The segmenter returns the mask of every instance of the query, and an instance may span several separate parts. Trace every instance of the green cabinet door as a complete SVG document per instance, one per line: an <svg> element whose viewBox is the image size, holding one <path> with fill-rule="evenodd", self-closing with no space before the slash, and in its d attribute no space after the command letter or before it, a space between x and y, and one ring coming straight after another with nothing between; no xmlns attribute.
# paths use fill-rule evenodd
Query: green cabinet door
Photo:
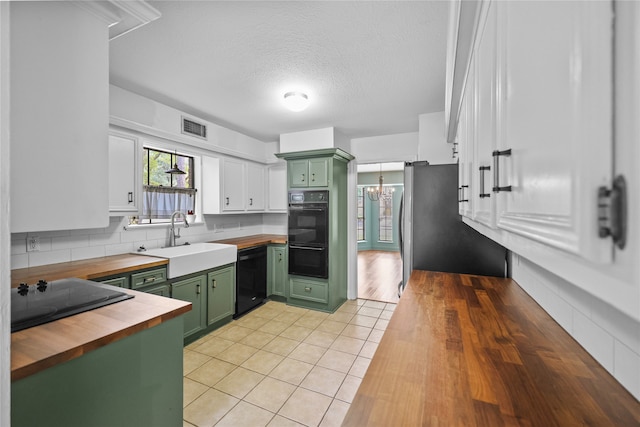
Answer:
<svg viewBox="0 0 640 427"><path fill-rule="evenodd" d="M274 295L286 297L286 282L288 277L286 251L286 246L282 245L269 245L268 250L268 295Z"/></svg>
<svg viewBox="0 0 640 427"><path fill-rule="evenodd" d="M329 159L323 158L316 159L309 159L309 187L324 187L328 186L328 179Z"/></svg>
<svg viewBox="0 0 640 427"><path fill-rule="evenodd" d="M235 270L233 266L230 266L207 273L207 297L208 301L207 312L207 326L211 325L226 318L233 316L235 307L235 301L234 297L235 291Z"/></svg>
<svg viewBox="0 0 640 427"><path fill-rule="evenodd" d="M308 160L296 160L288 162L289 174L289 187L308 187L308 179L309 169Z"/></svg>
<svg viewBox="0 0 640 427"><path fill-rule="evenodd" d="M200 275L175 282L171 285L173 298L193 303L191 311L184 314L184 336L186 337L199 331L205 328L205 315L207 283L207 275Z"/></svg>
<svg viewBox="0 0 640 427"><path fill-rule="evenodd" d="M129 288L129 276L127 275L128 276L123 276L111 278L112 279L102 280L97 280L101 283L110 285L123 288Z"/></svg>

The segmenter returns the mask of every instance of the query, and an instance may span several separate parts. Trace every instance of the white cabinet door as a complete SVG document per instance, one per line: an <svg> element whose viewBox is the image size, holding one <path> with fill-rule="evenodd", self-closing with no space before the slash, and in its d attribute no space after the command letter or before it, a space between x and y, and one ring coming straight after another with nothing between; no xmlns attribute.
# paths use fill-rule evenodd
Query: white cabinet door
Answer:
<svg viewBox="0 0 640 427"><path fill-rule="evenodd" d="M251 163L246 163L246 174L247 178L246 183L246 192L247 196L246 205L246 209L250 211L264 211L265 207L265 191L266 187L265 172L265 167L262 165Z"/></svg>
<svg viewBox="0 0 640 427"><path fill-rule="evenodd" d="M241 211L245 210L246 189L245 180L245 162L233 159L224 159L223 164L222 185L223 189L222 194L222 211Z"/></svg>
<svg viewBox="0 0 640 427"><path fill-rule="evenodd" d="M136 137L118 133L111 133L109 136L109 210L112 215L122 214L135 215L139 213L141 204L139 203L141 190L140 169L140 146Z"/></svg>
<svg viewBox="0 0 640 427"><path fill-rule="evenodd" d="M10 130L11 192L11 233L94 228L106 227L109 223L108 200L108 140L109 96L108 65L109 51L108 28L105 22L72 2L12 2L10 6L11 59L9 64L11 100Z"/></svg>
<svg viewBox="0 0 640 427"><path fill-rule="evenodd" d="M473 165L474 124L474 105L475 97L472 90L466 90L462 101L458 133L458 169L459 175L458 192L459 214L471 218L472 216L472 204L473 200L472 195L473 189L471 177L471 172ZM467 85L468 89L469 83L474 81L470 79Z"/></svg>
<svg viewBox="0 0 640 427"><path fill-rule="evenodd" d="M494 2L488 2L483 12L479 29L473 65L475 66L475 80L472 86L475 90L475 107L474 111L475 141L473 148L473 154L474 162L471 171L471 186L474 190L468 195L472 201L473 219L490 227L495 228L495 202L496 198L492 193L492 154L496 145L496 97L497 93L496 52L496 8Z"/></svg>
<svg viewBox="0 0 640 427"><path fill-rule="evenodd" d="M288 207L287 180L287 163L279 163L268 167L268 184L269 188L268 195L268 203L267 210L269 211L286 212Z"/></svg>
<svg viewBox="0 0 640 427"><path fill-rule="evenodd" d="M612 246L610 240L598 238L597 216L597 195L599 186L611 184L612 151L612 14L610 2L577 2L571 1L541 2L519 2L497 2L500 81L498 145L499 150L511 150L510 156L495 157L500 170L499 187L511 186L511 191L492 194L497 198L498 208L497 226L501 228L576 254L592 261L607 262L611 260Z"/></svg>

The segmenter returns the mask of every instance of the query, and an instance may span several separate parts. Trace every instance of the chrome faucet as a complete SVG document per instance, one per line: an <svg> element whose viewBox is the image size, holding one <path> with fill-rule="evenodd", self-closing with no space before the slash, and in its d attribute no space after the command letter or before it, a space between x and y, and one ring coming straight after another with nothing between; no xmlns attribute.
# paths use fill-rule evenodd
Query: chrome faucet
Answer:
<svg viewBox="0 0 640 427"><path fill-rule="evenodd" d="M171 222L170 233L169 246L172 247L176 245L176 239L181 237L180 234L180 228L175 226L175 218L178 216L182 216L183 220L184 220L185 228L188 228L189 226L186 216L183 212L179 211L175 211L171 216Z"/></svg>

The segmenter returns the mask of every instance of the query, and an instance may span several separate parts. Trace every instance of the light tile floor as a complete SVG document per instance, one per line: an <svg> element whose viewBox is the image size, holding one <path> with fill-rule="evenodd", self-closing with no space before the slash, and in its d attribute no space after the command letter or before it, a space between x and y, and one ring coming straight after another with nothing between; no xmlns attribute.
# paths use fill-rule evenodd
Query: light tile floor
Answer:
<svg viewBox="0 0 640 427"><path fill-rule="evenodd" d="M185 347L184 352L184 427L232 426L237 427L282 426L340 426L344 417L366 371L396 305L388 303L359 299L347 301L333 314L299 308L272 301Z"/></svg>

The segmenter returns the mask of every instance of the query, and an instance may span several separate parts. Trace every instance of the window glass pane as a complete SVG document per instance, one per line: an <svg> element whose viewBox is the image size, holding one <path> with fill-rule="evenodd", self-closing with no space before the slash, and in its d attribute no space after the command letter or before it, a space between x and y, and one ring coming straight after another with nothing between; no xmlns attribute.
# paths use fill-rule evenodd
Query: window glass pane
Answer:
<svg viewBox="0 0 640 427"><path fill-rule="evenodd" d="M384 198L379 201L379 240L382 241L389 242L393 241L393 214L392 210L393 204L393 198Z"/></svg>

